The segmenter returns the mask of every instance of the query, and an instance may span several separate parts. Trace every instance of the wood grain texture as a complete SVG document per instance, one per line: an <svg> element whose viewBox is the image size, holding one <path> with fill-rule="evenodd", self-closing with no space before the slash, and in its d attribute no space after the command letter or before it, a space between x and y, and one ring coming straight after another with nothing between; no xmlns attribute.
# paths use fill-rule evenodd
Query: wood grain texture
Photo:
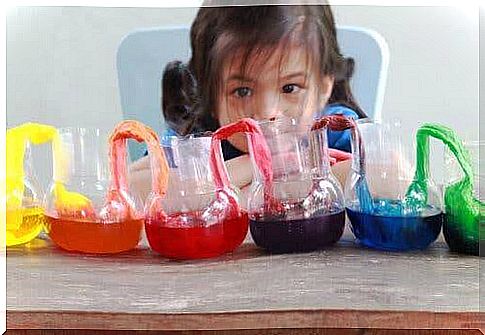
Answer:
<svg viewBox="0 0 485 335"><path fill-rule="evenodd" d="M484 329L478 313L442 313L420 312L367 311L357 310L322 310L259 311L251 312L210 313L138 314L119 313L71 312L13 312L7 311L7 328L12 329L80 329L117 330L221 330L258 329L262 330L288 328L323 328L416 329Z"/></svg>
<svg viewBox="0 0 485 335"><path fill-rule="evenodd" d="M304 254L270 255L255 247L250 238L232 254L209 260L195 261L169 261L148 250L145 238L137 250L113 256L102 256L67 253L57 249L45 236L26 246L7 249L7 320L9 328L66 329L120 329L163 330L273 328L415 328L463 328L474 329L483 328L483 314L479 312L484 299L480 299L480 284L483 280L483 258L451 254L442 240L424 252L398 253L373 251L356 245L348 231L335 247L326 250Z"/></svg>
<svg viewBox="0 0 485 335"><path fill-rule="evenodd" d="M227 330L205 331L130 331L129 335L259 335L263 334L267 335L478 335L483 334L477 330L431 330L427 329L415 330L390 330L380 329L376 330L362 329L317 329L303 328L301 329L281 329L265 330L264 333L260 330ZM118 331L82 330L9 330L6 335L116 335L120 333Z"/></svg>

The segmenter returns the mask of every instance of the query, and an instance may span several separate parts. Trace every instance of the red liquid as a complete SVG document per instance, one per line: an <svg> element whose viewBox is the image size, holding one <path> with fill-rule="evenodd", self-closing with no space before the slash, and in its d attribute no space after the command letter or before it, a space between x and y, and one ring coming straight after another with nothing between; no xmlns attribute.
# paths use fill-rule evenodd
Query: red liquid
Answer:
<svg viewBox="0 0 485 335"><path fill-rule="evenodd" d="M231 252L241 244L247 235L248 227L248 216L246 212L241 212L237 214L211 225L206 226L207 223L195 212L193 213L177 213L166 216L164 219L147 219L145 226L146 234L151 248L165 257L176 259L197 259L215 257L227 252ZM181 223L190 219L190 226L181 226Z"/></svg>
<svg viewBox="0 0 485 335"><path fill-rule="evenodd" d="M69 251L75 251L89 253L116 253L129 250L135 248L139 242L143 225L143 219L134 219L116 223L107 223L88 221L80 221L59 219L47 216L46 229L51 239L60 247Z"/></svg>

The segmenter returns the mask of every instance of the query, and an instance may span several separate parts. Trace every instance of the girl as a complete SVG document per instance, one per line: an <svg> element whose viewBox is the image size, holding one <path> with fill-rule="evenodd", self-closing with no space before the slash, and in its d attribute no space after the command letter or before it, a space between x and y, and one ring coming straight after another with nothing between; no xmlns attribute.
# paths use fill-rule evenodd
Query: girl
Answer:
<svg viewBox="0 0 485 335"><path fill-rule="evenodd" d="M353 60L342 56L337 42L334 18L329 5L290 5L292 6L208 7L200 9L191 28L192 57L187 65L176 60L166 66L162 82L163 96L162 106L164 117L169 128L169 134L186 134L215 130L219 127L247 117L259 120L269 120L284 116L297 118L307 123L322 115L339 113L355 118L366 117L355 101L351 92L349 82L354 66ZM223 151L232 182L241 189L251 184L252 172L244 135L236 135L223 145ZM130 166L132 185L143 194L150 188L149 160L144 158ZM349 132L329 132L329 147L350 152ZM334 175L343 183L349 167L349 162L343 162L333 166Z"/></svg>

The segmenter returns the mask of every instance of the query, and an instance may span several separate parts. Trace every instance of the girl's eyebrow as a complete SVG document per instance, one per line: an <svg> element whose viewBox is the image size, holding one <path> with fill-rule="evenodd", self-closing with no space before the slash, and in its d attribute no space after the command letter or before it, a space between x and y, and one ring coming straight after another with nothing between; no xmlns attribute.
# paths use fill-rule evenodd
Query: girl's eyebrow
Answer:
<svg viewBox="0 0 485 335"><path fill-rule="evenodd" d="M251 83L256 81L252 79L241 74L233 74L226 80L229 81L247 82ZM307 75L306 72L300 71L301 72L290 73L282 76L281 79L284 80L288 80L300 77L306 78Z"/></svg>
<svg viewBox="0 0 485 335"><path fill-rule="evenodd" d="M298 77L302 77L306 78L307 74L304 72L294 72L296 73L291 73L281 76L281 79L286 80L292 79Z"/></svg>
<svg viewBox="0 0 485 335"><path fill-rule="evenodd" d="M239 74L232 74L227 80L227 81L231 81L248 82L254 82L254 80L243 75Z"/></svg>

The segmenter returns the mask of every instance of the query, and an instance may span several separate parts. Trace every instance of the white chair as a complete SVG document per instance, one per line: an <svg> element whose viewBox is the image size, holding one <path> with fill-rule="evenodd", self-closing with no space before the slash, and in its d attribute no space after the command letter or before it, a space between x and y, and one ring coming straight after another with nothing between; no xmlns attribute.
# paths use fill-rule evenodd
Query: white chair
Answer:
<svg viewBox="0 0 485 335"><path fill-rule="evenodd" d="M162 134L165 129L161 109L161 80L164 67L169 62L175 60L187 61L190 57L190 50L189 27L155 27L155 28L135 30L124 37L119 46L117 53L117 66L121 105L125 119L136 119L153 128L157 133ZM376 120L380 120L389 63L389 52L387 44L382 36L376 32L365 28L345 26L337 27L338 40L343 54L355 60L355 71L351 84L352 90L359 104L368 116ZM137 143L129 143L130 159L135 160L141 157L145 151L145 146Z"/></svg>

